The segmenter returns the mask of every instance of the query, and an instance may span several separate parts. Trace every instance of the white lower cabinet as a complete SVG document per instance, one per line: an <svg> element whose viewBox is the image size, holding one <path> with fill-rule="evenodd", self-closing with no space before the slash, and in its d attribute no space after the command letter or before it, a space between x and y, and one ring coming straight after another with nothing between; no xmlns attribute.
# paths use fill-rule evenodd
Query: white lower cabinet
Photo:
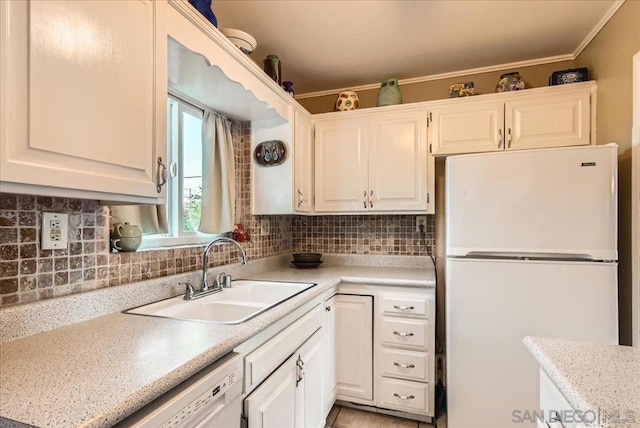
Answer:
<svg viewBox="0 0 640 428"><path fill-rule="evenodd" d="M376 370L376 403L378 407L425 416L434 416L435 379L434 351L435 347L435 293L433 289L408 292L386 288L379 293L376 307L375 324L376 343L375 348Z"/></svg>
<svg viewBox="0 0 640 428"><path fill-rule="evenodd" d="M342 284L337 289L328 292L316 302L301 309L287 321L281 320L235 350L245 354L245 394L243 413L247 428L323 427L327 416L336 400L350 402L423 420L434 416L435 376L434 361L435 339L435 289L406 289L382 286Z"/></svg>
<svg viewBox="0 0 640 428"><path fill-rule="evenodd" d="M243 405L243 414L244 426L251 428L270 427L320 428L324 426L325 419L323 389L325 380L324 371L324 305L319 301L310 303L299 309L285 319L279 321L234 350L244 355L245 376L244 389L246 395Z"/></svg>
<svg viewBox="0 0 640 428"><path fill-rule="evenodd" d="M323 376L322 339L323 331L319 329L290 357L244 400L244 410L248 423L248 428L267 428L271 427L286 428L320 428L324 426L325 418L322 392Z"/></svg>
<svg viewBox="0 0 640 428"><path fill-rule="evenodd" d="M372 336L373 326L373 296L337 294L335 298L335 373L337 393L337 399L372 405L373 395L373 340Z"/></svg>
<svg viewBox="0 0 640 428"><path fill-rule="evenodd" d="M294 354L259 387L245 399L244 406L249 428L265 428L269 427L292 428L296 427L296 400L297 364L298 356Z"/></svg>
<svg viewBox="0 0 640 428"><path fill-rule="evenodd" d="M586 428L585 424L580 421L580 417L583 413L575 410L551 380L541 368L540 371L540 410L544 419L537 418L537 428ZM590 419L587 414L586 418Z"/></svg>

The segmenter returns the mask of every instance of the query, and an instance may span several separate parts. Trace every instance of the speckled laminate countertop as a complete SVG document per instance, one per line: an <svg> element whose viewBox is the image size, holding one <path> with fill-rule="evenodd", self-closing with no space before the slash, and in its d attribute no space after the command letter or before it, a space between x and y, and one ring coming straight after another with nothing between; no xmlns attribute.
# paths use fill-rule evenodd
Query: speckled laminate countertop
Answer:
<svg viewBox="0 0 640 428"><path fill-rule="evenodd" d="M306 303L321 295L341 282L426 288L435 286L433 269L342 265L338 266L327 266L312 270L300 270L283 267L249 276L256 279L273 279L289 281L316 282L317 286L242 324L227 325L164 319L118 313L114 313L3 343L0 350L0 427L4 418L41 427L103 427L112 425L204 368L274 322Z"/></svg>
<svg viewBox="0 0 640 428"><path fill-rule="evenodd" d="M640 427L640 349L631 347L532 337L527 337L523 341L543 370L575 410L590 411L597 415L604 410L608 413L617 412L624 419L630 411L634 420L618 426Z"/></svg>

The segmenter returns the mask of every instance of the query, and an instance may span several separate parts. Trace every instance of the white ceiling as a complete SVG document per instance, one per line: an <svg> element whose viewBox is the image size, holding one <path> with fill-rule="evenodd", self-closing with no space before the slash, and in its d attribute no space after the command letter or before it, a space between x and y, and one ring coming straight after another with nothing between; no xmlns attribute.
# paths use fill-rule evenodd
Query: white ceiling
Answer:
<svg viewBox="0 0 640 428"><path fill-rule="evenodd" d="M572 54L615 4L617 0L496 0L391 0L367 1L300 0L278 1L256 0L214 0L212 7L218 19L218 28L238 28L251 34L257 39L258 47L249 57L260 65L267 54L277 54L281 61L284 80L292 80L297 94L376 83L385 78L393 76L402 79L452 72L506 63Z"/></svg>

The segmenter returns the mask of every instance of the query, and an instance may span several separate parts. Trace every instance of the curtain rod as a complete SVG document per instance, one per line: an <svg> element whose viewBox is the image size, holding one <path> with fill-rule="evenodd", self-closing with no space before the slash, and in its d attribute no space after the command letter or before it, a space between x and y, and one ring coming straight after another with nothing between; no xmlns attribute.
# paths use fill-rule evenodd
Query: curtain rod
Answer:
<svg viewBox="0 0 640 428"><path fill-rule="evenodd" d="M168 89L168 93L170 97L177 101L188 105L193 108L202 111L204 114L204 111L214 112L213 110L202 104L192 98L178 92L172 89Z"/></svg>

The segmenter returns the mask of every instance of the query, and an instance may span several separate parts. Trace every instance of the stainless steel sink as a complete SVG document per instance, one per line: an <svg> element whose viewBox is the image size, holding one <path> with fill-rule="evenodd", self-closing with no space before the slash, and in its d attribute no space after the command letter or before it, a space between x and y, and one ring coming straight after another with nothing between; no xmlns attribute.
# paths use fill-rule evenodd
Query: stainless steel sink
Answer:
<svg viewBox="0 0 640 428"><path fill-rule="evenodd" d="M310 283L252 280L234 280L231 288L226 288L222 291L196 300L184 300L182 295L123 311L129 314L150 316L166 318L227 324L236 324L244 322L317 285Z"/></svg>

